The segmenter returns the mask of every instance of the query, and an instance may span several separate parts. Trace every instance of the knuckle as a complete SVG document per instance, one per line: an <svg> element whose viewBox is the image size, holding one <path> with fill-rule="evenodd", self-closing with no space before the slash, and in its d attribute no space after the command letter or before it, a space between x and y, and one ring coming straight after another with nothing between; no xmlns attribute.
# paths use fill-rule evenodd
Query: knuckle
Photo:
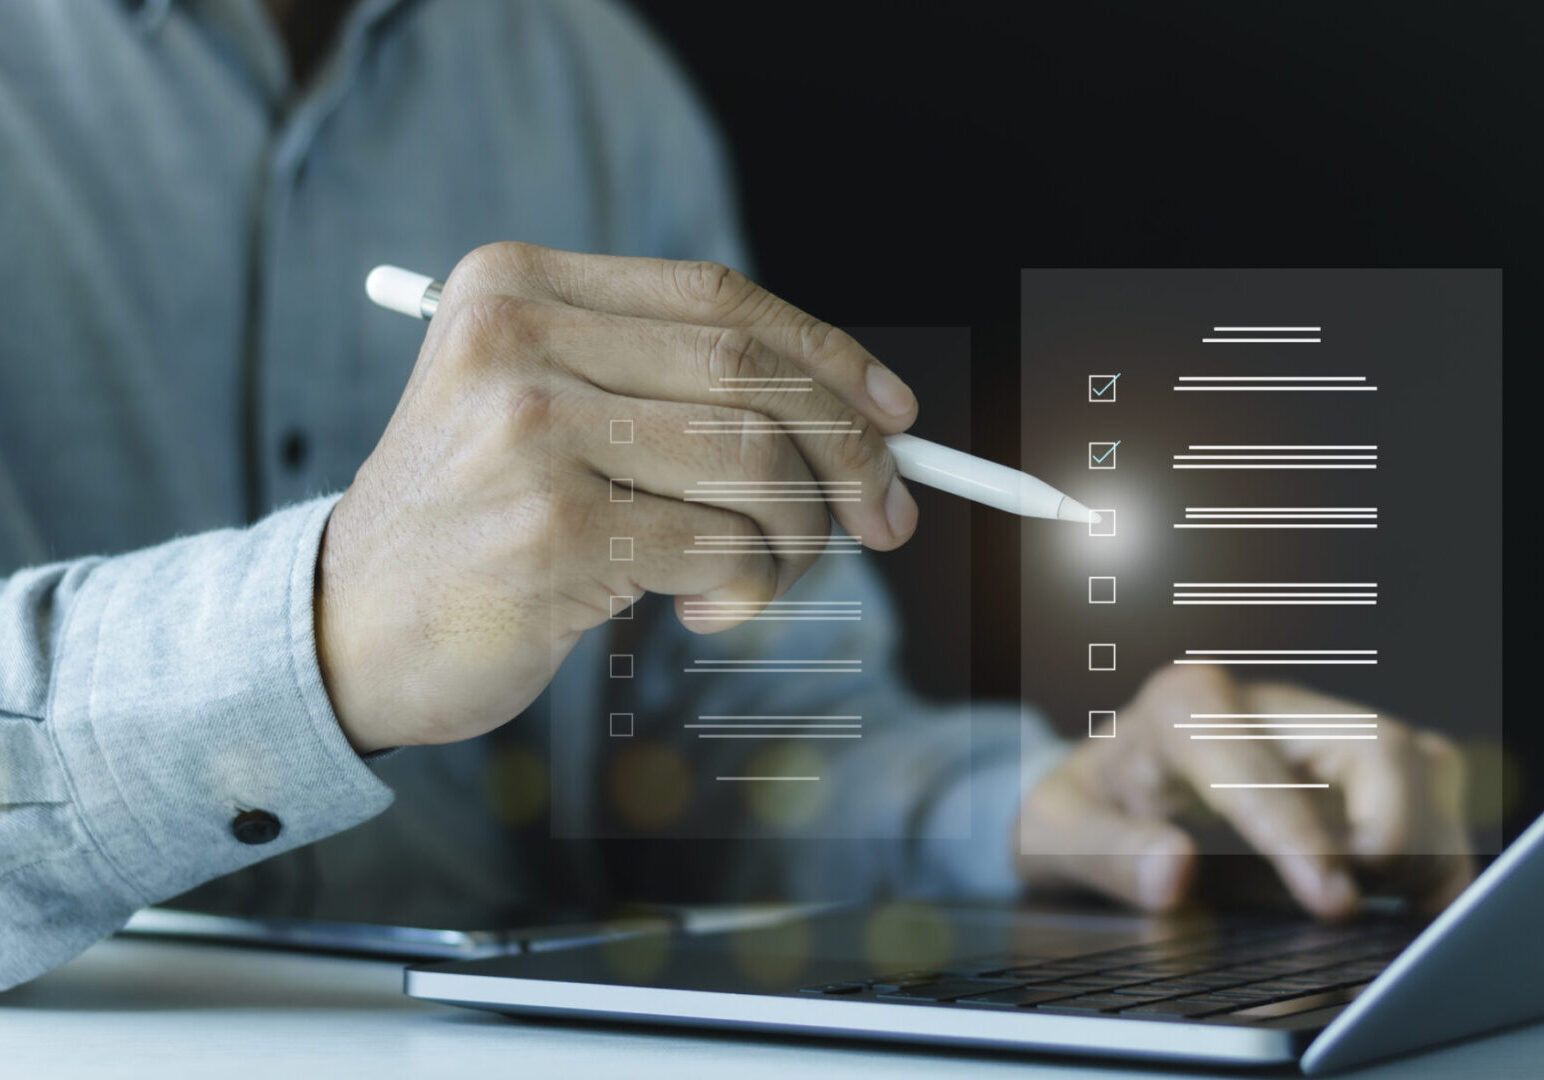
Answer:
<svg viewBox="0 0 1544 1080"><path fill-rule="evenodd" d="M545 440L554 427L556 396L549 388L533 382L524 380L512 381L498 397L498 405L507 437L514 445L524 445Z"/></svg>
<svg viewBox="0 0 1544 1080"><path fill-rule="evenodd" d="M514 534L516 545L549 564L557 551L598 553L603 557L607 554L605 530L596 528L596 513L593 499L585 498L583 493L554 484L525 491L514 501L514 512L519 516Z"/></svg>
<svg viewBox="0 0 1544 1080"><path fill-rule="evenodd" d="M473 249L460 259L446 280L442 296L442 306L451 307L480 293L521 287L540 274L544 263L545 250L537 245L516 241L505 241L486 244Z"/></svg>
<svg viewBox="0 0 1544 1080"><path fill-rule="evenodd" d="M780 476L786 471L790 452L788 438L780 432L747 426L741 431L736 449L738 467L747 479L772 479Z"/></svg>
<svg viewBox="0 0 1544 1080"><path fill-rule="evenodd" d="M1465 762L1463 753L1457 744L1446 735L1430 731L1421 733L1419 742L1422 749L1436 768L1445 775L1463 771Z"/></svg>
<svg viewBox="0 0 1544 1080"><path fill-rule="evenodd" d="M454 353L473 366L540 349L547 340L550 319L544 305L501 294L483 293L473 297L454 309L451 335Z"/></svg>
<svg viewBox="0 0 1544 1080"><path fill-rule="evenodd" d="M703 365L711 385L722 385L726 380L753 377L757 374L757 344L754 336L744 330L736 328L705 328L701 334Z"/></svg>
<svg viewBox="0 0 1544 1080"><path fill-rule="evenodd" d="M559 494L550 487L526 489L508 501L509 528L505 530L516 553L528 553L539 558L545 554L545 541L562 513Z"/></svg>
<svg viewBox="0 0 1544 1080"><path fill-rule="evenodd" d="M879 436L871 430L866 430L858 437L831 436L826 444L833 449L836 463L844 472L866 474L879 471L888 459L888 454ZM874 493L881 498L886 493L881 489Z"/></svg>
<svg viewBox="0 0 1544 1080"><path fill-rule="evenodd" d="M593 528L596 517L595 503L593 499L584 497L578 492L565 491L555 493L549 503L546 521L549 527L549 535L565 545L600 531ZM601 544L605 545L609 541L609 537L599 537Z"/></svg>
<svg viewBox="0 0 1544 1080"><path fill-rule="evenodd" d="M480 288L486 288L488 283L496 277L500 262L498 252L501 244L487 244L475 248L464 255L453 268L445 283L444 292L447 298L469 291L476 291Z"/></svg>
<svg viewBox="0 0 1544 1080"><path fill-rule="evenodd" d="M738 271L719 263L701 260L672 263L676 286L684 300L717 308L730 306L744 296L750 285L749 279Z"/></svg>
<svg viewBox="0 0 1544 1080"><path fill-rule="evenodd" d="M1233 679L1222 667L1210 664L1188 665L1175 664L1158 670L1147 681L1146 690L1163 701L1182 702L1211 699L1231 694L1234 689Z"/></svg>
<svg viewBox="0 0 1544 1080"><path fill-rule="evenodd" d="M1378 725L1378 740L1386 754L1404 756L1416 747L1411 730L1399 722L1384 721Z"/></svg>
<svg viewBox="0 0 1544 1080"><path fill-rule="evenodd" d="M837 357L856 347L856 341L845 332L812 316L805 316L798 320L797 333L802 362L806 369L819 370L828 366Z"/></svg>

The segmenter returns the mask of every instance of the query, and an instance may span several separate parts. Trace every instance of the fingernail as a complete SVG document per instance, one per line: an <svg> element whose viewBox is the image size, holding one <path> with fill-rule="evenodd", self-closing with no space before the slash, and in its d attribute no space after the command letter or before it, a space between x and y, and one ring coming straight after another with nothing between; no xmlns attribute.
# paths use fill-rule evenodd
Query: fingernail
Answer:
<svg viewBox="0 0 1544 1080"><path fill-rule="evenodd" d="M909 537L915 527L919 510L901 478L897 475L891 481L885 500L885 509L886 517L893 534L898 538Z"/></svg>
<svg viewBox="0 0 1544 1080"><path fill-rule="evenodd" d="M1159 843L1138 857L1138 887L1141 901L1144 907L1154 910L1166 908L1173 902L1175 889L1176 854L1167 843Z"/></svg>
<svg viewBox="0 0 1544 1080"><path fill-rule="evenodd" d="M869 396L883 410L894 417L908 415L916 408L916 399L909 387L894 373L878 362L869 362L865 375L865 383Z"/></svg>

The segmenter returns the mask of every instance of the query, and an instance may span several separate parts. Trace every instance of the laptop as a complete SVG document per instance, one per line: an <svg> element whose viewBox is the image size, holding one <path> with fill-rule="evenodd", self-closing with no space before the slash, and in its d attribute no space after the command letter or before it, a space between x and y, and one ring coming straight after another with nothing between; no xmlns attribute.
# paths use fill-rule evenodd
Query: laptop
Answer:
<svg viewBox="0 0 1544 1080"><path fill-rule="evenodd" d="M798 912L784 919L708 933L675 931L633 936L565 950L411 966L405 972L405 991L415 998L524 1016L556 1016L1006 1050L1248 1066L1296 1063L1313 1075L1544 1016L1544 938L1533 915L1544 892L1544 824L1538 819L1437 918L1424 926L1385 916L1335 926L1269 918L1150 918L1071 911L934 907L918 904Z"/></svg>

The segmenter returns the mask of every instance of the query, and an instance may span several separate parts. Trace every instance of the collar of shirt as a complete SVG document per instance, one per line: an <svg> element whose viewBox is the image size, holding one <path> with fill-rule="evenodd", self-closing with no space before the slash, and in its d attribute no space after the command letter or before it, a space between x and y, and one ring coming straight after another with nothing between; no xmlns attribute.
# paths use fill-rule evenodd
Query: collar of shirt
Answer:
<svg viewBox="0 0 1544 1080"><path fill-rule="evenodd" d="M345 86L359 58L365 36L386 14L414 0L356 0L343 15L330 53L304 94L297 99L283 43L261 0L118 0L146 36L161 33L176 7L185 9L192 18L229 43L247 66L264 94L276 107L299 104L301 100L319 98L336 101L336 88Z"/></svg>

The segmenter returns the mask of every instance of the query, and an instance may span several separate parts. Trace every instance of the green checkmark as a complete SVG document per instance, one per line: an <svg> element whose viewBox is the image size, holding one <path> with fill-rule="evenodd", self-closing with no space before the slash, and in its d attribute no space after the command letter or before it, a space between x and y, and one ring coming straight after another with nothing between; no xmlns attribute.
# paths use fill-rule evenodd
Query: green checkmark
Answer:
<svg viewBox="0 0 1544 1080"><path fill-rule="evenodd" d="M1101 455L1095 455L1090 450L1090 458L1093 463L1097 464L1101 464L1112 455L1120 444L1122 440L1118 440L1110 445L1108 449Z"/></svg>
<svg viewBox="0 0 1544 1080"><path fill-rule="evenodd" d="M1120 377L1120 372L1110 378L1102 389L1093 389L1091 384L1091 391L1096 397L1105 395L1115 384L1116 380Z"/></svg>

